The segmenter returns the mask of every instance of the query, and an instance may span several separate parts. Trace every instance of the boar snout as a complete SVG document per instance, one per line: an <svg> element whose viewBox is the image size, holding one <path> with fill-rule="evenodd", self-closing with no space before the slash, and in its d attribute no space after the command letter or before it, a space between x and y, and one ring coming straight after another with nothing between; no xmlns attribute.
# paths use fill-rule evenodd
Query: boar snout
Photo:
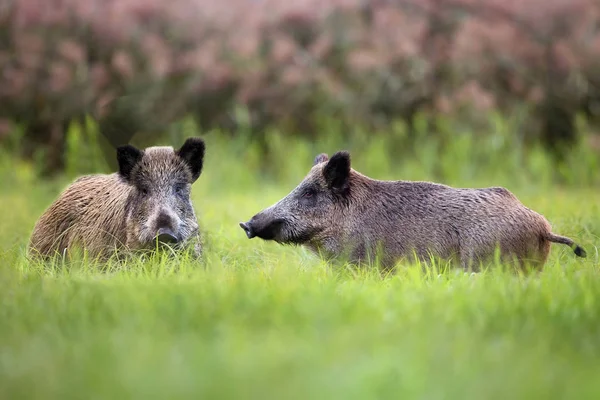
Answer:
<svg viewBox="0 0 600 400"><path fill-rule="evenodd" d="M166 244L177 244L179 241L179 239L175 233L169 228L160 228L157 233L156 239L159 243Z"/></svg>
<svg viewBox="0 0 600 400"><path fill-rule="evenodd" d="M177 217L173 215L167 210L161 210L155 222L155 233L153 238L153 242L158 241L159 244L166 244L171 245L179 243L181 241L178 226Z"/></svg>
<svg viewBox="0 0 600 400"><path fill-rule="evenodd" d="M248 238L251 239L256 236L255 235L254 232L250 223L250 222L247 223L241 222L240 221L239 225L245 232Z"/></svg>
<svg viewBox="0 0 600 400"><path fill-rule="evenodd" d="M266 240L274 240L278 235L281 230L281 228L285 221L282 219L274 219L268 218L260 214L257 214L249 221L245 223L240 223L240 227L244 230L249 239L256 237Z"/></svg>

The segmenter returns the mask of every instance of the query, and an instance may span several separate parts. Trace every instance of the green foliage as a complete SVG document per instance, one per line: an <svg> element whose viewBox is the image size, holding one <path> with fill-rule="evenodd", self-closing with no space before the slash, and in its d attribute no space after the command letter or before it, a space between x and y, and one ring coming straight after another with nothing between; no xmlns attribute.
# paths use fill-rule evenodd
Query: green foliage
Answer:
<svg viewBox="0 0 600 400"><path fill-rule="evenodd" d="M66 164L65 173L71 176L84 173L98 173L107 171L107 157L110 154L104 154L105 147L101 141L106 140L99 132L95 122L91 117L87 117L81 122L76 120L71 122L67 134ZM111 152L115 150L109 147Z"/></svg>
<svg viewBox="0 0 600 400"><path fill-rule="evenodd" d="M204 263L162 255L121 264L96 265L82 258L66 265L43 266L28 262L23 252L35 220L74 176L40 182L29 164L0 156L0 218L3 222L0 238L0 398L265 398L281 399L436 398L467 399L594 398L598 391L600 344L599 262L600 212L596 186L599 169L588 148L577 149L564 175L573 185L568 188L553 184L555 170L545 152L538 150L527 156L510 152L514 145L503 136L512 128L499 120L497 137L479 137L445 124L443 130L457 133L444 143L428 136L425 128L412 146L403 147L390 137L402 137L401 125L393 136L369 136L357 128L346 142L333 127L317 143L267 132L273 156L271 169L257 174L263 150L252 140L230 139L216 131L203 134L207 142L206 165L192 195L207 242ZM396 275L384 277L375 269L328 265L304 249L248 239L236 224L283 197L305 176L318 152L332 153L342 148L351 149L354 168L376 179L437 179L458 186L506 185L528 206L545 215L558 233L573 237L587 249L588 259L576 258L566 246L553 245L547 268L541 273L517 274L499 267L474 275L443 268L424 270L418 265L401 265ZM83 154L75 141L70 144L69 174L92 170L102 158L94 148ZM178 145L197 128L187 120L166 144Z"/></svg>
<svg viewBox="0 0 600 400"><path fill-rule="evenodd" d="M513 133L518 141L540 141L560 162L578 140L575 118L580 114L598 125L598 51L597 46L599 3L593 0L533 0L507 3L503 0L422 0L382 1L350 0L252 2L247 0L229 0L226 4L210 0L144 1L64 0L50 4L33 0L5 1L0 9L0 141L4 140L7 123L19 122L25 131L24 157L42 156L44 176L64 172L64 144L70 139L66 125L88 113L99 119L103 134L115 141L127 142L134 133L157 138L168 126L191 114L205 129L218 128L231 134L239 129L263 142L263 131L269 126L291 135L319 138L316 127L323 115L378 130L402 119L411 138L421 133L425 114L430 118L453 116L464 124L478 125L489 111L522 121Z"/></svg>
<svg viewBox="0 0 600 400"><path fill-rule="evenodd" d="M563 161L558 162L545 149L542 144L526 144L518 133L522 123L517 119L506 120L497 114L489 114L489 130L483 131L461 124L455 119L441 117L431 120L422 115L417 118L415 133L410 137L404 122L396 121L388 130L376 131L357 125L349 129L338 119L324 116L318 120L318 135L312 139L304 136L291 136L276 128L265 129L259 140L244 123L245 113L239 109L237 115L241 125L234 137L219 129L201 131L192 116L173 124L159 137L140 134L133 137L132 143L140 147L156 145L180 146L187 137L201 135L209 141L208 145L217 147L218 151L207 150L207 157L222 157L219 167L226 176L225 170L236 168L225 161L231 157L244 162L244 177L237 184L253 181L245 173L279 181L293 181L304 175L317 154L323 152L331 154L341 149L350 150L354 164L360 169L367 169L382 179L410 179L437 180L452 184L467 184L520 186L560 184L572 187L584 187L600 183L598 149L589 145L596 139L583 119L578 120L579 128L583 133L578 144L573 145ZM116 169L114 149L99 132L98 126L92 118L86 118L84 127L78 121L70 124L66 155L66 174L70 177L85 173L111 172ZM15 160L7 153L6 166ZM37 169L44 165L37 162Z"/></svg>

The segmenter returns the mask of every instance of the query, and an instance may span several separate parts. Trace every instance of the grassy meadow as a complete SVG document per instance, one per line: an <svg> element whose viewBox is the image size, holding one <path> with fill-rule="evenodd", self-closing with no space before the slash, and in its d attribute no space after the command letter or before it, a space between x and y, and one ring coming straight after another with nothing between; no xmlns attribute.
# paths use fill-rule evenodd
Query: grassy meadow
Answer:
<svg viewBox="0 0 600 400"><path fill-rule="evenodd" d="M411 148L402 148L388 137L359 135L345 142L331 132L314 144L269 133L270 169L260 167L262 154L252 139L229 139L215 133L207 134L206 164L192 196L205 237L205 258L202 263L159 255L149 260L132 260L125 265L97 266L82 260L66 265L42 266L29 263L23 252L36 219L91 157L79 142L71 142L68 174L47 182L35 178L34 166L17 161L9 154L0 154L0 252L0 398L5 399L109 399L243 398L260 399L596 399L600 391L600 279L599 267L600 205L598 153L583 144L557 169L539 148L526 152L503 134L510 129L500 126L497 134L485 136L458 133L449 140L423 140ZM307 174L316 153L350 149L354 168L376 179L433 180L461 187L506 186L528 206L548 217L556 232L573 238L587 250L587 259L576 258L568 247L554 244L546 268L540 273L520 274L496 266L474 276L458 270L425 270L415 265L400 265L395 275L382 277L375 268L358 269L345 265L327 265L305 249L248 239L237 224L286 195ZM172 144L176 146L194 130L185 126Z"/></svg>

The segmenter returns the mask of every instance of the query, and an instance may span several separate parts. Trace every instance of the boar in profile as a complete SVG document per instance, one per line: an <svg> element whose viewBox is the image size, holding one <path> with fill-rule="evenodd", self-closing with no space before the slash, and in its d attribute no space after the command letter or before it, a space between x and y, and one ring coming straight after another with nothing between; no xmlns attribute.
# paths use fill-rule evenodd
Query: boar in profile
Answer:
<svg viewBox="0 0 600 400"><path fill-rule="evenodd" d="M117 147L118 172L106 175L99 174L81 177L71 184L44 213L36 224L30 239L29 250L32 255L44 258L67 252L75 247L83 248L91 257L105 259L116 253L121 254L154 249L159 245L168 245L174 248L190 248L195 256L200 257L202 252L198 222L190 198L191 185L198 179L202 171L205 148L204 140L197 138L188 138L180 149L175 150L171 147L152 147L142 150L130 145Z"/></svg>
<svg viewBox="0 0 600 400"><path fill-rule="evenodd" d="M392 268L396 262L403 258L427 262L433 256L456 263L467 269L477 269L480 262L490 261L498 248L503 261L517 261L522 268L525 264L539 268L546 262L551 242L569 245L577 256L585 257L585 251L568 238L553 234L550 225L543 216L527 208L507 189L499 187L472 189L451 187L438 183L405 181L385 181L372 179L352 169L349 152L337 152L329 159L326 154L318 155L311 170L301 183L284 198L240 225L249 238L257 237L282 243L304 245L326 258L336 258L342 256L352 263L372 262L376 256L383 268Z"/></svg>

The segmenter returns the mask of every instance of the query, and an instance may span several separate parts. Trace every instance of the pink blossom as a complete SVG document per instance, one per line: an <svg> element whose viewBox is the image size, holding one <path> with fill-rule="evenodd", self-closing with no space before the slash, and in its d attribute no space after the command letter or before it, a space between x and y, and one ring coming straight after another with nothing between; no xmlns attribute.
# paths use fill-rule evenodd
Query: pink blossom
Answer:
<svg viewBox="0 0 600 400"><path fill-rule="evenodd" d="M124 77L132 77L134 73L134 65L130 55L122 50L121 51L117 51L114 55L112 59L112 67L120 74Z"/></svg>
<svg viewBox="0 0 600 400"><path fill-rule="evenodd" d="M58 49L59 54L66 60L76 64L82 63L86 57L86 50L78 43L74 40L70 39L66 39L60 43Z"/></svg>
<svg viewBox="0 0 600 400"><path fill-rule="evenodd" d="M73 72L69 66L62 62L55 62L50 66L49 71L49 84L50 92L57 93L65 91L68 89L73 77Z"/></svg>
<svg viewBox="0 0 600 400"><path fill-rule="evenodd" d="M172 55L169 47L162 38L153 34L146 34L142 39L140 45L141 49L149 60L150 69L156 78L163 78L170 72L172 61Z"/></svg>
<svg viewBox="0 0 600 400"><path fill-rule="evenodd" d="M367 70L374 69L378 66L381 65L381 61L376 53L372 51L366 50L357 50L350 53L348 57L348 63L350 67L358 72Z"/></svg>
<svg viewBox="0 0 600 400"><path fill-rule="evenodd" d="M99 91L105 88L110 82L110 77L108 72L105 66L98 64L91 66L90 71L90 78L92 86L95 91Z"/></svg>
<svg viewBox="0 0 600 400"><path fill-rule="evenodd" d="M291 57L295 54L296 50L296 46L294 42L290 39L285 37L274 37L273 40L272 61L276 63L283 63L289 61Z"/></svg>
<svg viewBox="0 0 600 400"><path fill-rule="evenodd" d="M83 96L102 112L110 112L110 103L114 97L124 96L131 82L138 88L152 87L154 82L177 76L190 85L165 85L163 96L148 107L165 120L174 119L189 97L228 95L266 115L291 115L311 100L313 86L334 102L343 97L346 106L368 109L368 102L377 102L392 83L400 83L394 90L400 109L422 94L433 99L438 111L453 112L463 104L483 109L514 102L540 102L546 96L548 85L562 95L564 103L575 104L589 91L568 77L579 76L586 81L599 80L600 36L595 28L600 17L600 3L595 0L313 0L227 0L61 0L13 0L9 12L0 11L0 26L12 40L0 52L0 91L3 101L25 105L33 103L35 96L46 99L45 107L68 118ZM369 96L362 95L364 87L369 87ZM550 72L554 78L549 82L544 79ZM237 91L227 93L234 85Z"/></svg>

